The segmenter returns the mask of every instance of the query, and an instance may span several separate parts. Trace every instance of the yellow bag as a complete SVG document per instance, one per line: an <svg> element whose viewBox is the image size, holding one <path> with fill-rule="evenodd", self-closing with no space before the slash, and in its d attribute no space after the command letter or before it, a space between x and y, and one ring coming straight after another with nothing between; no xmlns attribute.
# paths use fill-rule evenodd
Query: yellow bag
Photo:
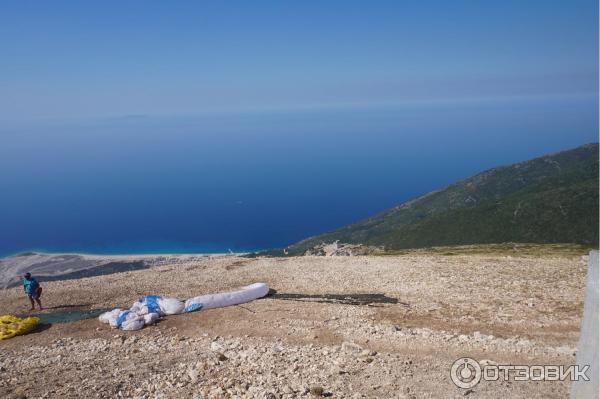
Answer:
<svg viewBox="0 0 600 399"><path fill-rule="evenodd" d="M19 335L25 334L33 330L38 324L40 320L38 317L29 317L22 319L15 316L9 315L0 316L0 340L8 339L13 337Z"/></svg>

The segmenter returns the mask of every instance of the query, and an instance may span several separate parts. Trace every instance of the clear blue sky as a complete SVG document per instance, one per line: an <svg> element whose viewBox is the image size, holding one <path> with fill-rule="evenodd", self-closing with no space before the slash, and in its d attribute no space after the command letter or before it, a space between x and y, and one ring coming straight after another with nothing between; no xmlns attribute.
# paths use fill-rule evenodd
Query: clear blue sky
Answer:
<svg viewBox="0 0 600 399"><path fill-rule="evenodd" d="M596 0L553 1L233 1L53 1L3 1L0 7L0 121L29 121L38 119L132 115L171 115L251 109L310 108L416 102L491 100L518 97L572 97L597 95L598 41L598 5Z"/></svg>

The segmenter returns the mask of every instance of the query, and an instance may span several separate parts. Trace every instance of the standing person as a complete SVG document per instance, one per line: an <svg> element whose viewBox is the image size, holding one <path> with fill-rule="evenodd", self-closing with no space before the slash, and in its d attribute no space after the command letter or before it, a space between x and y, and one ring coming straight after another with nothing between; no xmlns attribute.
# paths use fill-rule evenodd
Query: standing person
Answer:
<svg viewBox="0 0 600 399"><path fill-rule="evenodd" d="M43 310L42 305L40 299L42 289L40 285L35 278L33 278L29 272L24 275L23 283L24 289L31 303L31 310L35 310L35 306L34 299L38 305L40 310Z"/></svg>

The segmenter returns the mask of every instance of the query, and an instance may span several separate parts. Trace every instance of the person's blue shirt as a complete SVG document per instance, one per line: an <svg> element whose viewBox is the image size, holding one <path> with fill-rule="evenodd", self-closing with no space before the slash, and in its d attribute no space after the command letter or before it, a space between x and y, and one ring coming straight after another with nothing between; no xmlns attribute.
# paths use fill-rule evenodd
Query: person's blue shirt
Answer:
<svg viewBox="0 0 600 399"><path fill-rule="evenodd" d="M29 295L33 295L36 291L39 286L39 284L35 278L31 277L29 278L24 278L23 280L23 284L25 292Z"/></svg>

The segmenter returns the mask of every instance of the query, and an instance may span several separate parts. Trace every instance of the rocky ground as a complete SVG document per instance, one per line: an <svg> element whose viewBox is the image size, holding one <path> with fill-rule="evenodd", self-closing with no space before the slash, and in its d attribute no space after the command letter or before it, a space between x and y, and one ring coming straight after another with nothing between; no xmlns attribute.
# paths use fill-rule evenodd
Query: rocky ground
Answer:
<svg viewBox="0 0 600 399"><path fill-rule="evenodd" d="M136 332L113 330L94 319L53 325L31 334L0 342L0 397L89 398L289 398L301 397L370 398L539 398L568 397L569 382L484 382L468 390L458 388L450 381L450 366L459 357L470 356L485 364L573 364L582 309L587 263L583 257L520 257L473 255L409 255L381 256L269 258L248 259L233 257L194 259L148 269L76 280L44 283L45 312L130 306L142 294L162 294L183 299L200 294L228 290L254 282L267 282L277 293L244 305L167 317L158 324ZM11 288L0 295L0 313L23 314L28 304L20 288Z"/></svg>

